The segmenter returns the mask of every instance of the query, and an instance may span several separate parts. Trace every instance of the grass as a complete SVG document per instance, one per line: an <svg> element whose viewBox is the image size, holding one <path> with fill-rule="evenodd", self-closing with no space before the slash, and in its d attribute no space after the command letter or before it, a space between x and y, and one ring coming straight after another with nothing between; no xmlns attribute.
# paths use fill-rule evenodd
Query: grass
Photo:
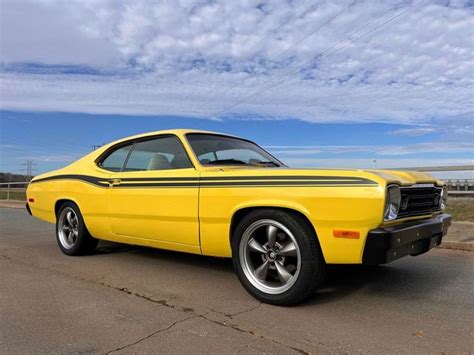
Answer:
<svg viewBox="0 0 474 355"><path fill-rule="evenodd" d="M454 221L469 221L474 222L474 198L459 197L455 198L450 197L448 201L446 212L452 215ZM10 192L10 200L19 200L23 201L26 200L26 194L23 192ZM0 191L0 200L5 200L8 194L4 191Z"/></svg>
<svg viewBox="0 0 474 355"><path fill-rule="evenodd" d="M16 200L25 201L26 199L26 194L25 192L11 191L10 192L9 196L10 200ZM0 200L6 200L7 198L7 192L5 191L0 191Z"/></svg>
<svg viewBox="0 0 474 355"><path fill-rule="evenodd" d="M446 210L447 213L452 215L454 221L469 221L474 222L474 198L462 197L452 198L452 197L448 199L448 204Z"/></svg>

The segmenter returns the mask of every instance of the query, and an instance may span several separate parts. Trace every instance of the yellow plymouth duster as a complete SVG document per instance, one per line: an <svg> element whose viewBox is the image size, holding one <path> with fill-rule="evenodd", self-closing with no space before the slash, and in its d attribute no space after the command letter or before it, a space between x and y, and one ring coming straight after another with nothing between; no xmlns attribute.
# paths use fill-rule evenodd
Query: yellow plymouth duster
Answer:
<svg viewBox="0 0 474 355"><path fill-rule="evenodd" d="M451 217L444 212L448 193L442 183L425 173L383 170L296 169L288 167L256 144L248 140L218 133L188 130L169 130L132 136L103 146L64 168L35 177L27 189L27 209L35 217L56 224L56 236L59 247L66 255L81 255L91 253L97 245L99 239L205 255L232 258L235 270L242 284L251 295L264 302L280 305L294 304L308 297L322 281L326 264L383 264L408 255L419 255L440 244L451 222Z"/></svg>

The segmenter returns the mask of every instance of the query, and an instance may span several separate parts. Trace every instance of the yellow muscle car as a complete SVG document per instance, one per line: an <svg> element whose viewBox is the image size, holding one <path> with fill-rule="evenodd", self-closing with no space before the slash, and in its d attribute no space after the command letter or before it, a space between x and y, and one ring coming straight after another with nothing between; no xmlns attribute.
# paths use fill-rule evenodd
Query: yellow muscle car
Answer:
<svg viewBox="0 0 474 355"><path fill-rule="evenodd" d="M232 258L235 270L242 284L251 295L264 302L280 305L294 304L309 296L322 281L326 264L381 264L409 255L419 255L440 244L451 222L451 217L443 212L446 205L447 193L443 183L424 173L383 170L296 169L288 167L256 144L248 140L218 133L188 130L169 130L132 136L106 145L64 168L35 177L27 189L27 209L35 217L56 224L56 237L60 248L66 255L81 255L93 252L99 239L212 256Z"/></svg>

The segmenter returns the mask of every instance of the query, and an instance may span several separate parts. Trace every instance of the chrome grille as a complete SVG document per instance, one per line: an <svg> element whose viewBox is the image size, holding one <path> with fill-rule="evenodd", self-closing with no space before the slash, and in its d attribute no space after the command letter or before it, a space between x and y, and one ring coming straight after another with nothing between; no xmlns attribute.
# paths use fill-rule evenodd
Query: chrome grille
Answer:
<svg viewBox="0 0 474 355"><path fill-rule="evenodd" d="M421 186L407 187L401 187L401 203L398 218L428 214L435 212L440 211L441 192L442 188L431 185L419 185Z"/></svg>

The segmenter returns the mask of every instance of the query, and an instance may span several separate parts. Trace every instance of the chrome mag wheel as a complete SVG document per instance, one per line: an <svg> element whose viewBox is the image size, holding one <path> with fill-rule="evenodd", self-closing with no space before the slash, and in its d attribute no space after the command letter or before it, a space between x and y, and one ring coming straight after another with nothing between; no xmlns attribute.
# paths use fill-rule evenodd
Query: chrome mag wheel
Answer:
<svg viewBox="0 0 474 355"><path fill-rule="evenodd" d="M253 222L243 233L239 248L240 262L243 271L250 283L260 291L270 294L280 294L290 289L298 279L301 267L301 254L297 241L291 231L282 224L276 221L268 219Z"/></svg>
<svg viewBox="0 0 474 355"><path fill-rule="evenodd" d="M79 235L79 221L76 213L71 207L67 207L62 210L58 220L58 234L59 240L62 246L66 249L71 249L76 243L78 239Z"/></svg>

